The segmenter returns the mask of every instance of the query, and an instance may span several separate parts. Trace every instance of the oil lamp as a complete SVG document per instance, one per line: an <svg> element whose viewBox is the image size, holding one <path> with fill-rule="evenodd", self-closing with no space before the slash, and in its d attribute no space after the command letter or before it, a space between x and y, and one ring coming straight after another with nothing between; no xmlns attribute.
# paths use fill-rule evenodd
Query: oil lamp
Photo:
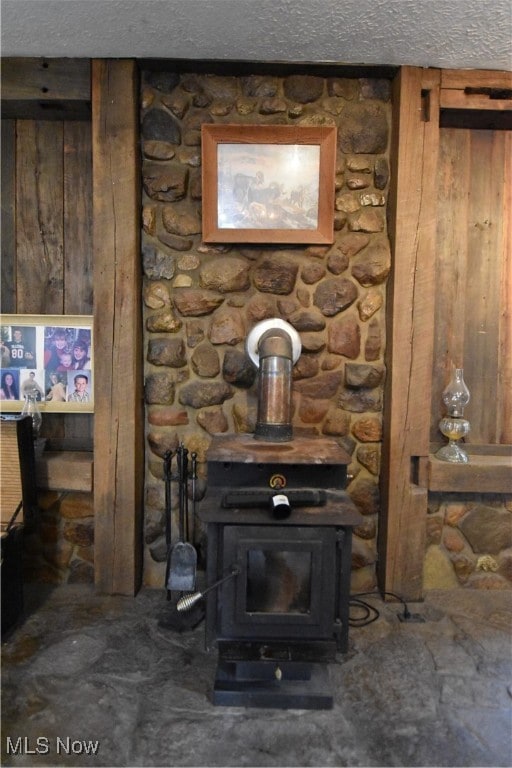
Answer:
<svg viewBox="0 0 512 768"><path fill-rule="evenodd" d="M33 437L35 441L37 440L42 423L42 415L38 405L35 392L31 389L25 396L25 402L22 411L23 416L29 415L32 419L33 431Z"/></svg>
<svg viewBox="0 0 512 768"><path fill-rule="evenodd" d="M470 432L470 422L463 417L464 407L469 403L470 393L464 381L463 368L455 368L449 383L442 393L442 398L447 410L447 415L442 418L439 423L439 428L442 434L448 438L448 444L440 448L436 453L436 457L442 460L454 463L468 463L469 459L467 454L457 442L463 438Z"/></svg>

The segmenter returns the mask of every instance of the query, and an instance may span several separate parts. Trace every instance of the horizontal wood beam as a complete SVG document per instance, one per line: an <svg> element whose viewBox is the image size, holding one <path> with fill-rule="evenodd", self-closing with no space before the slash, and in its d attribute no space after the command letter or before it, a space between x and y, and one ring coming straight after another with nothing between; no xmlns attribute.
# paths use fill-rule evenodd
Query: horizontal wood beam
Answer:
<svg viewBox="0 0 512 768"><path fill-rule="evenodd" d="M472 92L468 93L463 90L442 89L440 97L440 107L443 109L450 109L506 111L512 110L512 90L510 99L501 99L493 96L492 92L488 93L482 92Z"/></svg>
<svg viewBox="0 0 512 768"><path fill-rule="evenodd" d="M77 119L90 119L91 107L90 64L89 59L4 58L2 62L1 77L1 104L2 118L31 119L58 119L62 120Z"/></svg>
<svg viewBox="0 0 512 768"><path fill-rule="evenodd" d="M429 491L438 492L485 493L501 493L508 494L512 493L512 454L491 456L482 454L470 454L468 464L452 464L438 459L433 455L429 456L426 481Z"/></svg>
<svg viewBox="0 0 512 768"><path fill-rule="evenodd" d="M440 70L441 76L441 89L463 89L467 87L476 88L483 88L508 89L512 88L512 72L496 70Z"/></svg>
<svg viewBox="0 0 512 768"><path fill-rule="evenodd" d="M494 112L512 110L512 72L459 70L441 70L441 81L440 104L441 109L474 110L490 110Z"/></svg>

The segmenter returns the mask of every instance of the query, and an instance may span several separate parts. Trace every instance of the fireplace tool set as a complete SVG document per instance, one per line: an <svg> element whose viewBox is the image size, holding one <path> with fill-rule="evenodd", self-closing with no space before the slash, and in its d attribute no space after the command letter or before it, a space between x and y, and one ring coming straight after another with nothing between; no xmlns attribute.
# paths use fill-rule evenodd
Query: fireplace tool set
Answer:
<svg viewBox="0 0 512 768"><path fill-rule="evenodd" d="M165 486L165 513L166 561L165 586L168 600L172 600L174 595L179 594L178 602L173 602L171 610L160 621L161 626L181 631L195 627L204 617L204 609L199 605L187 616L176 606L184 593L191 593L196 589L197 566L197 551L192 543L196 513L197 491L197 455L194 451L190 454L181 442L175 453L169 450L164 456L163 471ZM171 493L172 481L178 481L178 539L173 543L172 538L172 514ZM172 473L172 463L175 455L176 461L176 471ZM192 511L190 517L189 510L189 495L192 502Z"/></svg>

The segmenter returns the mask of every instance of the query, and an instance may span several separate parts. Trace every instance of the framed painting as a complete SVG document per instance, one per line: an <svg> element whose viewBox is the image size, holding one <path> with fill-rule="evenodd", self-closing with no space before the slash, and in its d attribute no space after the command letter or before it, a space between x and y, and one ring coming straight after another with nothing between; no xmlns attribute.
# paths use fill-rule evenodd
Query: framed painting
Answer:
<svg viewBox="0 0 512 768"><path fill-rule="evenodd" d="M93 316L17 315L1 314L0 319L0 412L21 412L26 395L30 392L34 394L42 412L94 412Z"/></svg>
<svg viewBox="0 0 512 768"><path fill-rule="evenodd" d="M279 125L253 126L207 124L202 126L202 211L203 241L208 242L327 244L333 243L336 141L336 127L283 126Z"/></svg>

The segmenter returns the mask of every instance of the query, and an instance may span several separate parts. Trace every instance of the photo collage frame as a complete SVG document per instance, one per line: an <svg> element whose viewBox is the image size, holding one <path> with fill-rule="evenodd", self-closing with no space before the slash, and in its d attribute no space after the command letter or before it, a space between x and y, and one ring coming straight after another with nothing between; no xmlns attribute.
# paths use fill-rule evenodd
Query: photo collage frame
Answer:
<svg viewBox="0 0 512 768"><path fill-rule="evenodd" d="M34 395L42 411L65 412L69 411L90 412L94 411L94 365L92 316L16 315L0 315L0 411L11 412L21 411L26 397L30 392Z"/></svg>

